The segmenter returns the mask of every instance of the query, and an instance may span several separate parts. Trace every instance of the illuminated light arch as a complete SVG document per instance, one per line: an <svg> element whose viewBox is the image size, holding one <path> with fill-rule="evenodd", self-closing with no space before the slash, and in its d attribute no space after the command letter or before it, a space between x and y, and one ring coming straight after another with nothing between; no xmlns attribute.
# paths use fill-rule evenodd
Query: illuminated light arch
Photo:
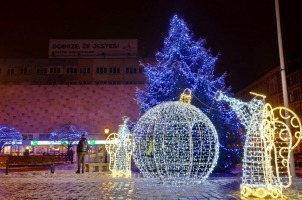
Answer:
<svg viewBox="0 0 302 200"><path fill-rule="evenodd" d="M110 157L109 169L112 173L113 178L114 177L120 177L122 176L127 177L131 177L131 161L133 149L133 138L127 126L127 121L128 123L129 118L125 117L123 119L123 123L119 128L118 133L112 133L107 137L106 142L107 142L105 146L107 152L109 153ZM111 142L114 141L116 142Z"/></svg>
<svg viewBox="0 0 302 200"><path fill-rule="evenodd" d="M191 96L191 91L187 88L181 96L180 101L165 102L154 107L147 111L139 120L135 127L133 132L135 144L134 157L135 162L141 173L147 178L160 178L164 184L178 185L187 184L198 184L203 182L209 175L217 163L219 148L218 138L216 130L214 126L208 117L196 107L190 104Z"/></svg>
<svg viewBox="0 0 302 200"><path fill-rule="evenodd" d="M265 103L265 96L254 93L252 94L257 96L248 103L247 103L231 98L221 94L218 95L218 100L223 100L228 102L234 110L244 126L246 127L247 132L244 150L242 183L240 187L241 195L246 197L253 196L260 198L270 197L275 198L282 197L282 190L290 186L292 182L290 171L290 153L298 144L302 138L302 130L301 123L297 115L289 109L282 107L273 108L270 104ZM295 139L295 143L293 144L294 139Z"/></svg>

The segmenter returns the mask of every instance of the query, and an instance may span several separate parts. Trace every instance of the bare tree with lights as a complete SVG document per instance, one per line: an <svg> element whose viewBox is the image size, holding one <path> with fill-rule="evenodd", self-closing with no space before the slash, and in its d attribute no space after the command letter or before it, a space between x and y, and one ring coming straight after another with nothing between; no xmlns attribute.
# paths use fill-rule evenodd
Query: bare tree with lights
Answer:
<svg viewBox="0 0 302 200"><path fill-rule="evenodd" d="M22 136L19 131L12 127L1 125L0 128L0 151L1 153L5 146L13 146L18 144L16 143L21 143L22 141Z"/></svg>
<svg viewBox="0 0 302 200"><path fill-rule="evenodd" d="M62 146L66 147L67 153L70 157L71 155L68 153L72 152L72 147L76 145L81 138L81 137L83 134L87 136L85 137L88 138L88 134L84 129L80 128L73 124L65 124L59 126L52 131L49 138L51 142L60 142Z"/></svg>

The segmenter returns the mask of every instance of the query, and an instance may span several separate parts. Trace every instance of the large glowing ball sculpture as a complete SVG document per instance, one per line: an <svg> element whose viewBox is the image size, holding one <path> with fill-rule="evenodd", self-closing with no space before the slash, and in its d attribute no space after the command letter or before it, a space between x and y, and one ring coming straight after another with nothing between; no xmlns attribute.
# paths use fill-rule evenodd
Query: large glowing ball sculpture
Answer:
<svg viewBox="0 0 302 200"><path fill-rule="evenodd" d="M127 126L127 123L129 119L128 117L123 117L123 123L119 128L118 133L111 133L107 138L105 147L110 156L109 170L112 172L112 176L115 177L131 177L131 161L133 149L133 138Z"/></svg>
<svg viewBox="0 0 302 200"><path fill-rule="evenodd" d="M282 197L282 190L290 186L291 185L290 162L291 151L298 145L302 138L302 130L301 123L297 115L289 109L281 107L272 108L271 104L265 103L265 96L254 93L251 93L257 96L247 103L226 96L221 94L218 95L218 100L223 100L228 102L234 110L244 126L246 127L247 132L244 149L242 183L240 187L241 193L242 196L247 197L252 196L260 198L265 198L269 197L276 198Z"/></svg>
<svg viewBox="0 0 302 200"><path fill-rule="evenodd" d="M173 101L160 104L150 109L140 118L133 131L135 146L134 155L133 155L136 165L145 178L160 178L163 183L171 185L195 184L202 183L209 175L217 163L219 148L218 138L216 130L214 126L208 117L196 107L190 104L191 96L191 91L187 88L181 96L180 101Z"/></svg>

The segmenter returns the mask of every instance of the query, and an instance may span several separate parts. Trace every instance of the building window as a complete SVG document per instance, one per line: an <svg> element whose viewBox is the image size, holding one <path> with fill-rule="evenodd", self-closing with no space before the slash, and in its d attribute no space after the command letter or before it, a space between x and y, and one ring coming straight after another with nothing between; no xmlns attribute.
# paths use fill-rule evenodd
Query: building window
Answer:
<svg viewBox="0 0 302 200"><path fill-rule="evenodd" d="M112 74L119 74L120 72L120 68L116 67L110 67L109 69L109 73Z"/></svg>
<svg viewBox="0 0 302 200"><path fill-rule="evenodd" d="M300 79L299 77L299 73L295 73L291 75L290 75L288 79L289 85L290 86L294 85L298 83L299 83Z"/></svg>
<svg viewBox="0 0 302 200"><path fill-rule="evenodd" d="M24 140L33 140L33 134L22 134L23 141Z"/></svg>
<svg viewBox="0 0 302 200"><path fill-rule="evenodd" d="M99 74L106 74L107 72L107 68L105 67L97 67L96 69L96 73Z"/></svg>
<svg viewBox="0 0 302 200"><path fill-rule="evenodd" d="M135 74L136 72L136 68L134 67L127 67L126 69L126 73L129 74Z"/></svg>
<svg viewBox="0 0 302 200"><path fill-rule="evenodd" d="M50 136L50 134L39 134L39 140L49 140Z"/></svg>
<svg viewBox="0 0 302 200"><path fill-rule="evenodd" d="M301 94L300 90L294 90L293 93L294 101L297 101L301 99Z"/></svg>
<svg viewBox="0 0 302 200"><path fill-rule="evenodd" d="M69 81L67 81L66 84L69 85L77 85L77 82Z"/></svg>
<svg viewBox="0 0 302 200"><path fill-rule="evenodd" d="M92 83L88 81L87 81L80 81L79 84L82 85L88 85Z"/></svg>
<svg viewBox="0 0 302 200"><path fill-rule="evenodd" d="M7 73L7 75L11 75L15 74L15 69L13 68L8 68Z"/></svg>
<svg viewBox="0 0 302 200"><path fill-rule="evenodd" d="M49 73L52 74L60 74L60 67L50 67Z"/></svg>
<svg viewBox="0 0 302 200"><path fill-rule="evenodd" d="M80 74L90 74L90 68L88 67L81 67L80 70Z"/></svg>
<svg viewBox="0 0 302 200"><path fill-rule="evenodd" d="M69 74L77 74L77 68L75 67L67 67L66 69L66 73Z"/></svg>
<svg viewBox="0 0 302 200"><path fill-rule="evenodd" d="M141 75L144 71L143 72L143 67L139 67L139 72Z"/></svg>
<svg viewBox="0 0 302 200"><path fill-rule="evenodd" d="M126 85L130 85L137 84L137 82L133 81L126 81L125 83Z"/></svg>
<svg viewBox="0 0 302 200"><path fill-rule="evenodd" d="M288 95L289 97L289 102L293 102L294 100L294 98L293 93L289 93Z"/></svg>
<svg viewBox="0 0 302 200"><path fill-rule="evenodd" d="M268 88L270 94L272 94L278 91L278 85L277 76L272 77L274 78L269 79L269 83Z"/></svg>
<svg viewBox="0 0 302 200"><path fill-rule="evenodd" d="M294 80L294 84L299 83L300 82L299 73L297 73L296 75L295 73Z"/></svg>
<svg viewBox="0 0 302 200"><path fill-rule="evenodd" d="M47 74L47 67L39 67L37 68L36 69L36 73L40 75L45 74Z"/></svg>
<svg viewBox="0 0 302 200"><path fill-rule="evenodd" d="M96 81L96 84L99 85L107 85L109 83L106 81Z"/></svg>
<svg viewBox="0 0 302 200"><path fill-rule="evenodd" d="M295 114L298 116L302 116L302 108L300 107L296 107L295 110Z"/></svg>
<svg viewBox="0 0 302 200"><path fill-rule="evenodd" d="M122 84L118 81L108 81L107 84L112 85L117 85Z"/></svg>
<svg viewBox="0 0 302 200"><path fill-rule="evenodd" d="M28 72L28 71L27 67L22 67L19 69L19 73L22 75L26 75Z"/></svg>

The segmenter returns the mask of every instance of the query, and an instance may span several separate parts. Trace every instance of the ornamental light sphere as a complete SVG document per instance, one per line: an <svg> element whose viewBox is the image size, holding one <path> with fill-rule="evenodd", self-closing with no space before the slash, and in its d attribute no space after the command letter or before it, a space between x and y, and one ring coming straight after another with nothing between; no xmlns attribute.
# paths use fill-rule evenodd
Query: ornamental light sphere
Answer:
<svg viewBox="0 0 302 200"><path fill-rule="evenodd" d="M180 101L171 101L160 104L150 109L140 118L133 131L135 146L134 154L133 154L136 165L145 178L160 178L164 184L178 185L187 184L195 184L202 183L211 173L217 162L219 149L218 136L215 128L211 121L204 113L194 106L190 104L191 98L191 91L187 89L181 94Z"/></svg>

